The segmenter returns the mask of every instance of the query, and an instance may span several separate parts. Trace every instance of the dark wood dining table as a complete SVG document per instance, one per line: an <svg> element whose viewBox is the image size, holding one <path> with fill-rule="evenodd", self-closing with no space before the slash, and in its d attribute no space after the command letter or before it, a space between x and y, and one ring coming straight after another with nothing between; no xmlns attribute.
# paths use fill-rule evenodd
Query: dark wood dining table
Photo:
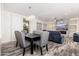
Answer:
<svg viewBox="0 0 79 59"><path fill-rule="evenodd" d="M38 34L28 34L26 35L25 36L26 40L30 41L31 45L31 54L33 54L33 44L34 46L33 41L39 40L34 38L40 38L40 35Z"/></svg>

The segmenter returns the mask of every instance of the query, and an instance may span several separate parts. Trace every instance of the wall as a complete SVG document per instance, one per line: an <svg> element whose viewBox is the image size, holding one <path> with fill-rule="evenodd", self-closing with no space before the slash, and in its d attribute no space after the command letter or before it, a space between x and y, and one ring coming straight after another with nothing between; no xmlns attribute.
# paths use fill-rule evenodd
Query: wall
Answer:
<svg viewBox="0 0 79 59"><path fill-rule="evenodd" d="M14 40L15 42L15 37L14 32L15 30L22 31L23 29L23 16L15 13L12 13L11 18L12 19L11 22L11 32L12 38L11 36L13 42Z"/></svg>
<svg viewBox="0 0 79 59"><path fill-rule="evenodd" d="M2 32L1 30L2 34L2 38L1 42L3 43L13 41L15 40L14 33L15 30L17 30L21 31L23 27L22 20L22 16L18 14L6 11L2 11L2 12L1 16L2 14L1 18L2 16L1 23L1 28Z"/></svg>
<svg viewBox="0 0 79 59"><path fill-rule="evenodd" d="M47 22L47 30L51 31L55 31L56 29L56 21L54 20L51 22Z"/></svg>
<svg viewBox="0 0 79 59"><path fill-rule="evenodd" d="M77 31L79 34L79 17L77 17Z"/></svg>
<svg viewBox="0 0 79 59"><path fill-rule="evenodd" d="M79 17L72 17L74 18L70 18L69 21L69 26L68 30L70 38L71 37L73 37L73 33L77 33L75 32L79 33Z"/></svg>
<svg viewBox="0 0 79 59"><path fill-rule="evenodd" d="M45 29L44 24L47 24L45 22L37 19L36 28L36 30L44 30ZM40 26L40 27L39 28L39 26Z"/></svg>
<svg viewBox="0 0 79 59"><path fill-rule="evenodd" d="M1 3L0 5L0 56L1 54Z"/></svg>
<svg viewBox="0 0 79 59"><path fill-rule="evenodd" d="M0 40L1 38L1 3L0 5Z"/></svg>
<svg viewBox="0 0 79 59"><path fill-rule="evenodd" d="M53 23L48 23L47 26L47 30L53 30Z"/></svg>

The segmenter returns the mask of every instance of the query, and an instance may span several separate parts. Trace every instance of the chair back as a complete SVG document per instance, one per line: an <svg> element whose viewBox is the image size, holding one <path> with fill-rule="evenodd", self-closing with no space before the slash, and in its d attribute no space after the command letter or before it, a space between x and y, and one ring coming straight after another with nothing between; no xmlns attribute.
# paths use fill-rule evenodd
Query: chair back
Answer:
<svg viewBox="0 0 79 59"><path fill-rule="evenodd" d="M22 31L26 36L27 32L26 30L25 30Z"/></svg>
<svg viewBox="0 0 79 59"><path fill-rule="evenodd" d="M26 47L25 36L25 34L19 31L15 31L15 35L16 39L18 42L18 43L22 49L23 48Z"/></svg>
<svg viewBox="0 0 79 59"><path fill-rule="evenodd" d="M49 34L49 32L45 31L44 30L41 34L41 43L40 41L41 45L42 46L43 46L47 44L48 44Z"/></svg>
<svg viewBox="0 0 79 59"><path fill-rule="evenodd" d="M37 30L32 32L35 34L39 34L39 35L44 31Z"/></svg>

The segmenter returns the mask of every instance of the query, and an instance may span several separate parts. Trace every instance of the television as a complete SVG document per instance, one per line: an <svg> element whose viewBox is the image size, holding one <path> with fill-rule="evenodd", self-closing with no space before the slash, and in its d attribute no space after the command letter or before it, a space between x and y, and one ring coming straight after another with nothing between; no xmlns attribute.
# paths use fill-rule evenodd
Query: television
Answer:
<svg viewBox="0 0 79 59"><path fill-rule="evenodd" d="M66 24L62 23L56 25L56 30L67 30L68 28Z"/></svg>

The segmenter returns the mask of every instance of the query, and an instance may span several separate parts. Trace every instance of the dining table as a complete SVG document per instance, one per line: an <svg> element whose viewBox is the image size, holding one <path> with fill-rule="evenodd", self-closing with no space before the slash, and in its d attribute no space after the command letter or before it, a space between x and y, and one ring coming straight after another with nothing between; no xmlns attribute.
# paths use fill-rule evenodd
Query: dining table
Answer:
<svg viewBox="0 0 79 59"><path fill-rule="evenodd" d="M31 47L31 54L33 54L33 47L34 49L33 45L34 46L33 42L39 39L37 38L40 38L40 35L38 34L30 33L26 35L25 34L25 39L29 41L30 41Z"/></svg>

